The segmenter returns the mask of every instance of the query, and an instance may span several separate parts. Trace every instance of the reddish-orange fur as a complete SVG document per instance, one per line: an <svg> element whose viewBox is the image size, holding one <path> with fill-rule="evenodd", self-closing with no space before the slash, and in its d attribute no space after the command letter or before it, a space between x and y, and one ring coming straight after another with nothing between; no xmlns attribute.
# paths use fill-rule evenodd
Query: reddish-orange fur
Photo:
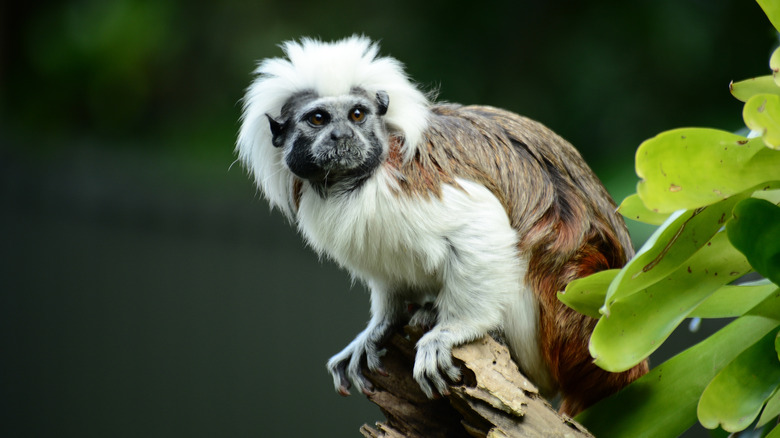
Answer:
<svg viewBox="0 0 780 438"><path fill-rule="evenodd" d="M575 250L572 258L562 264L555 257L561 251L568 252L566 246L569 232L563 231L568 227L551 212L545 221L538 223L540 233L545 225L562 233L548 233L542 244L532 254L527 279L537 293L540 301L540 339L545 360L559 385L563 398L560 411L573 416L599 400L614 393L648 371L648 365L646 361L623 373L610 373L594 365L588 349L588 342L596 322L593 318L577 313L557 299L557 292L563 290L570 281L600 271L622 266L626 261L624 251L610 230L592 228L583 243ZM558 247L558 251L548 252L549 247Z"/></svg>

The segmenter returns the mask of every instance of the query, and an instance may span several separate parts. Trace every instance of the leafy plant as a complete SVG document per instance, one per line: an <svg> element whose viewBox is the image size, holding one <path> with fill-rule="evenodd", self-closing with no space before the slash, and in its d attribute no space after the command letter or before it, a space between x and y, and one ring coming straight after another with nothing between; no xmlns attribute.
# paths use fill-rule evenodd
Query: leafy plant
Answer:
<svg viewBox="0 0 780 438"><path fill-rule="evenodd" d="M618 210L627 218L660 226L624 268L602 272L571 283L558 297L574 309L600 319L590 340L590 351L599 367L616 372L631 368L655 351L685 318L737 318L720 331L655 368L628 387L576 417L597 436L663 437L680 435L698 420L704 427L737 433L755 423L761 428L780 415L780 207L780 47L769 59L773 74L732 84L732 94L744 103L743 118L752 135L746 137L717 129L689 128L666 131L642 143L636 153L637 193L625 199ZM780 6L775 0L757 0L775 27L780 31ZM754 283L739 283L739 279L754 270L765 278ZM769 437L780 437L780 426L769 433Z"/></svg>

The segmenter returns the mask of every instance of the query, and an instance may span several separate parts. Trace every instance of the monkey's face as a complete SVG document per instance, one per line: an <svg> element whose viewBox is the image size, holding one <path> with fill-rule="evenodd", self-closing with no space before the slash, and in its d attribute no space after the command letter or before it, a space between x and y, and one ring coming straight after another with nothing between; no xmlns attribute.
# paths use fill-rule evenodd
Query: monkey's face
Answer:
<svg viewBox="0 0 780 438"><path fill-rule="evenodd" d="M342 181L353 181L357 183L368 177L381 162L386 150L387 136L383 118L389 103L387 94L380 91L373 97L361 89L353 89L350 94L336 97L320 97L312 92L299 93L290 98L281 110L281 117L277 120L268 115L273 137L273 146L283 148L284 164L298 177L308 180L315 185L326 187Z"/></svg>

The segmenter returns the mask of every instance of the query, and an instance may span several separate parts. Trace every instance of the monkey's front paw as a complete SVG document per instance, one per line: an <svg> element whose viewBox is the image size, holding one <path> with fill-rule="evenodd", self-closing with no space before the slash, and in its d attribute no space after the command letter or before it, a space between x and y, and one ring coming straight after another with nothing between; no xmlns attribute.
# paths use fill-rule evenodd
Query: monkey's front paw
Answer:
<svg viewBox="0 0 780 438"><path fill-rule="evenodd" d="M357 389L367 395L373 392L373 386L370 381L366 379L361 370L362 365L365 363L370 371L379 373L383 375L387 375L387 373L382 367L379 355L379 349L376 343L364 340L360 336L348 346L329 360L327 364L327 369L333 378L336 391L343 396L351 395L349 390L353 383Z"/></svg>
<svg viewBox="0 0 780 438"><path fill-rule="evenodd" d="M451 352L452 343L448 338L447 333L434 330L424 335L418 342L416 347L417 351L413 371L413 376L423 391L429 398L433 398L436 392L443 395L449 394L447 377L451 383L460 379L460 369L454 365Z"/></svg>

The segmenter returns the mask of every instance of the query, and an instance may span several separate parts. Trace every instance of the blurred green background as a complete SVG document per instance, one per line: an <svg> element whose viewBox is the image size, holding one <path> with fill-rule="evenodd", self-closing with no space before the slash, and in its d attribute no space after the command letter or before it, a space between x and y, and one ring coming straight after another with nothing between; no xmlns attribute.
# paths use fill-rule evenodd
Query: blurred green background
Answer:
<svg viewBox="0 0 780 438"><path fill-rule="evenodd" d="M328 261L319 261L278 213L270 211L233 155L242 95L258 58L281 55L277 43L304 35L332 39L360 33L382 41L382 53L399 58L424 89L440 89L440 100L496 105L540 120L576 145L618 201L634 191L633 153L642 140L669 128L698 125L734 130L741 128L741 105L727 93L729 81L765 74L776 35L757 4L742 0L647 0L631 2L454 1L316 2L307 0L192 2L177 0L84 0L0 3L0 226L0 435L4 437L355 436L361 423L382 419L380 412L358 395L343 400L334 393L323 363L361 330L368 317L368 295ZM649 230L631 226L636 245L645 239ZM656 363L671 353L664 349L653 359Z"/></svg>

